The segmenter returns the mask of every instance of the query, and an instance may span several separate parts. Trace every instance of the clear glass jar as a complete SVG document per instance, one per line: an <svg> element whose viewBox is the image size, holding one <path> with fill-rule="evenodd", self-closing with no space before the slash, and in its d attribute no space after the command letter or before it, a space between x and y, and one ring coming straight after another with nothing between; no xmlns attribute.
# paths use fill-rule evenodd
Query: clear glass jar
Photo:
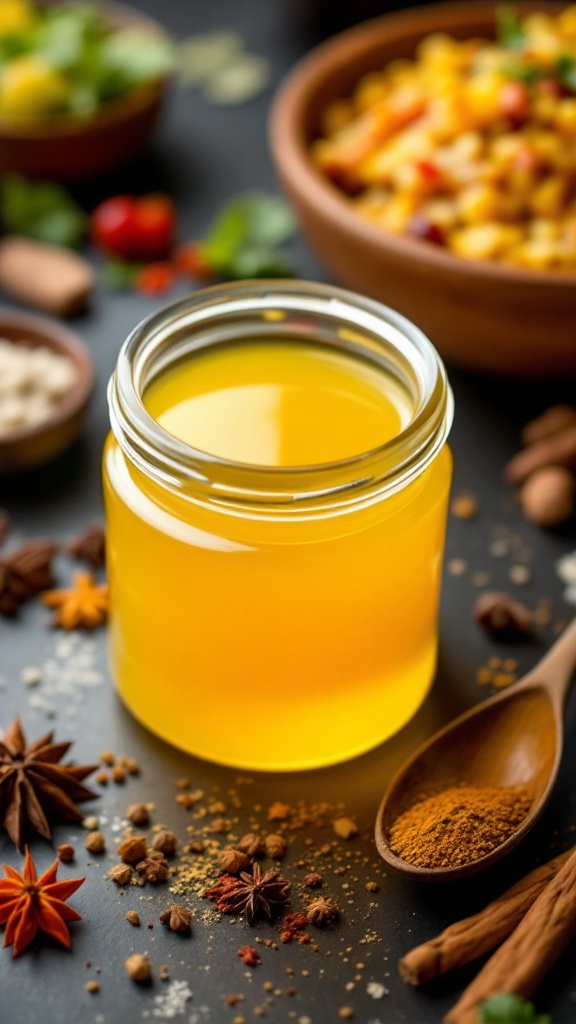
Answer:
<svg viewBox="0 0 576 1024"><path fill-rule="evenodd" d="M104 453L109 581L111 586L110 657L118 689L126 704L143 723L166 740L198 756L247 769L285 770L310 768L350 758L380 743L407 722L426 696L435 670L438 604L451 465L446 439L452 421L452 399L442 362L426 337L402 316L375 302L328 285L287 282L244 282L207 289L161 309L140 324L124 343L108 392L112 429ZM304 356L345 377L351 396L365 378L383 401L398 411L399 427L385 442L331 461L300 460L297 466L240 461L199 450L166 429L149 409L148 395L166 380L185 389L209 361L233 358L248 377L274 345L305 374ZM300 441L313 445L315 429L327 428L326 420L308 423ZM338 442L339 415L328 423L328 443Z"/></svg>

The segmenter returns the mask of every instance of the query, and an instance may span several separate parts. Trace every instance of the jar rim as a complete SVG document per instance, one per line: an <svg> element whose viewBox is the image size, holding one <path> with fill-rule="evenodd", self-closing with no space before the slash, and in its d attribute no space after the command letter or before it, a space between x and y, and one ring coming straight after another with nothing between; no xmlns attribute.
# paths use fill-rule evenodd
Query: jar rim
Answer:
<svg viewBox="0 0 576 1024"><path fill-rule="evenodd" d="M123 343L107 390L112 432L130 462L157 482L195 499L230 506L259 505L263 506L320 507L326 502L351 503L400 489L421 473L439 452L447 437L453 419L453 399L442 360L424 333L405 317L381 303L336 286L298 280L257 280L222 284L199 290L160 308L138 324ZM206 332L228 323L234 325L236 342L253 336L254 323L272 310L288 315L296 313L318 318L318 323L339 324L343 341L336 342L342 350L368 357L383 369L392 360L396 374L410 376L415 396L414 409L407 423L394 437L375 448L337 461L300 466L271 466L238 462L196 449L165 430L146 410L142 395L151 381L185 352L198 351L223 337L206 341ZM279 324L266 319L267 340L279 330ZM361 339L370 352L357 350ZM346 341L346 331L354 341Z"/></svg>

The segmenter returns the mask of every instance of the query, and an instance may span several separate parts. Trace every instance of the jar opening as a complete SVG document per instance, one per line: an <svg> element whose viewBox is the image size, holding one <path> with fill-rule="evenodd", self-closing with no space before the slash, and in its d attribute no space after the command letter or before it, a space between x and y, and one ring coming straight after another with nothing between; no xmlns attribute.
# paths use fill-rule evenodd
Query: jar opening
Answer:
<svg viewBox="0 0 576 1024"><path fill-rule="evenodd" d="M221 504L306 507L334 499L346 504L403 487L425 469L444 443L452 420L452 400L443 365L431 344L413 324L385 306L338 288L298 281L256 282L218 286L196 293L157 312L137 326L123 346L108 390L112 429L127 458L159 483L195 500ZM158 396L167 393L167 385L186 374L195 387L207 365L218 375L224 366L232 386L239 368L259 375L264 358L298 347L319 362L316 390L298 414L311 415L315 397L321 403L332 373L334 384L325 414L334 417L345 441L333 445L329 436L308 451L292 445L291 454L261 457L267 446L241 438L242 404L250 396L238 394L240 419L232 425L224 448L214 442L200 404L183 403L180 419L167 412ZM370 389L370 429L364 429L358 410L348 409L343 395L345 376L362 378L362 387ZM395 407L397 420L392 430L384 414L384 402ZM229 395L222 393L220 406L230 418ZM346 437L346 423L340 419L349 415L351 437ZM247 352L253 366L248 370Z"/></svg>

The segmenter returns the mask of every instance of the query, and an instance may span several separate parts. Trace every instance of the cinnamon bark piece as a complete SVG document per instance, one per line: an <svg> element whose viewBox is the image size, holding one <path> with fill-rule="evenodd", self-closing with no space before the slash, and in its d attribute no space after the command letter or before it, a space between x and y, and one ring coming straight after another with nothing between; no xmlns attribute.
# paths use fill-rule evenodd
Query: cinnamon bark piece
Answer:
<svg viewBox="0 0 576 1024"><path fill-rule="evenodd" d="M443 1024L478 1024L478 1004L495 993L512 992L524 998L529 997L538 986L552 965L576 934L576 849L570 856L557 874L545 887L530 909L508 939L496 952L464 992L458 1002L443 1019Z"/></svg>
<svg viewBox="0 0 576 1024"><path fill-rule="evenodd" d="M477 914L457 922L429 941L413 949L401 959L398 966L401 977L409 984L419 986L453 969L468 963L499 945L517 926L547 884L557 873L572 854L569 850L532 871Z"/></svg>
<svg viewBox="0 0 576 1024"><path fill-rule="evenodd" d="M506 466L505 474L508 481L513 484L522 484L534 472L544 467L553 466L561 466L571 469L576 468L576 424L529 446L513 457Z"/></svg>

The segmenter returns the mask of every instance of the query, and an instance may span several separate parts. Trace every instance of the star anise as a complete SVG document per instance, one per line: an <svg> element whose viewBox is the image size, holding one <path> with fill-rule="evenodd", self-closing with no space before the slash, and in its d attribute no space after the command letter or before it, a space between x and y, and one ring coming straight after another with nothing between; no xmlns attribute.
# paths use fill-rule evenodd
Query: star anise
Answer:
<svg viewBox="0 0 576 1024"><path fill-rule="evenodd" d="M95 770L97 766L71 766L58 763L72 745L68 742L52 743L53 733L48 733L28 746L17 716L0 741L0 825L4 827L17 847L21 849L25 831L28 826L47 839L51 838L50 818L58 818L78 822L82 820L82 815L76 806L77 802L94 798L96 794L81 784L82 780Z"/></svg>
<svg viewBox="0 0 576 1024"><path fill-rule="evenodd" d="M79 878L56 881L59 859L55 860L51 867L39 878L30 852L27 846L22 874L4 863L5 878L0 879L0 925L6 924L4 947L13 946L13 953L15 957L22 953L40 931L48 935L69 949L71 942L66 922L81 920L81 916L64 901L78 889L85 879Z"/></svg>
<svg viewBox="0 0 576 1024"><path fill-rule="evenodd" d="M168 877L168 862L161 852L152 852L136 864L136 872L145 879L144 880L154 884L162 883L166 881Z"/></svg>
<svg viewBox="0 0 576 1024"><path fill-rule="evenodd" d="M92 629L105 622L108 609L108 589L106 584L97 585L91 573L85 572L75 574L73 587L68 589L49 590L41 595L41 599L47 606L56 609L52 620L53 624L70 630L80 626L86 629Z"/></svg>
<svg viewBox="0 0 576 1024"><path fill-rule="evenodd" d="M274 911L288 903L291 884L279 876L278 870L271 870L263 874L259 865L254 862L251 873L244 871L236 878L224 876L212 887L204 891L204 896L213 901L221 912L229 914L237 913L244 915L249 924L258 914L263 913L270 919Z"/></svg>
<svg viewBox="0 0 576 1024"><path fill-rule="evenodd" d="M57 546L51 542L43 540L33 540L24 544L7 554L0 556L0 614L10 618L15 615L19 605L29 598L51 586L54 583L51 564Z"/></svg>
<svg viewBox="0 0 576 1024"><path fill-rule="evenodd" d="M105 562L105 536L104 529L98 524L90 524L67 544L66 550L76 558L85 561L94 568L99 568L103 566Z"/></svg>

